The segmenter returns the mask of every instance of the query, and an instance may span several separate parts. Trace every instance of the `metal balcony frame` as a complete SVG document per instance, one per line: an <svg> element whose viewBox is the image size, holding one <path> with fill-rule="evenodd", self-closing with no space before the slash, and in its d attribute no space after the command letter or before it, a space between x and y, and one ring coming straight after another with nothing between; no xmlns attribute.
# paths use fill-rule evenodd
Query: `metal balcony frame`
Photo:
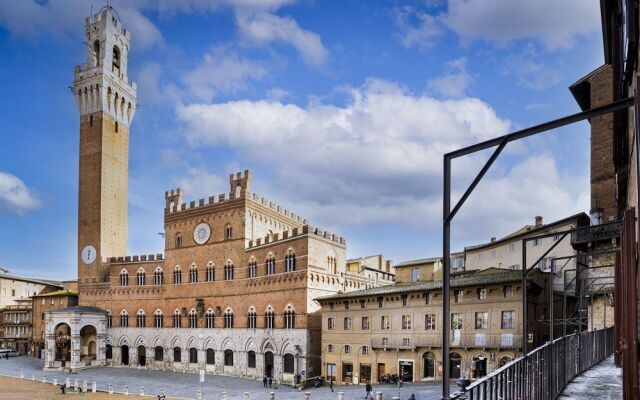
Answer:
<svg viewBox="0 0 640 400"><path fill-rule="evenodd" d="M635 106L635 97L627 97L602 106L567 116L466 147L445 154L443 158L443 253L443 312L442 319L443 327L450 327L450 265L451 223L458 212L496 160L508 143L541 133L595 117ZM455 205L451 208L451 179L452 161L458 158L491 148L497 147ZM450 350L449 343L449 329L443 329L442 351L443 366L442 399L450 399L449 372L449 354ZM526 288L526 277L522 278Z"/></svg>

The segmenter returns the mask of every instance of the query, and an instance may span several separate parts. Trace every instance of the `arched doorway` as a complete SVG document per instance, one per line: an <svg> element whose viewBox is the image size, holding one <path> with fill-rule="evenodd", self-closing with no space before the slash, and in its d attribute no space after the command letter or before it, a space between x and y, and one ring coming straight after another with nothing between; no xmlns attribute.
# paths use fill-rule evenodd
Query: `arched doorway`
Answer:
<svg viewBox="0 0 640 400"><path fill-rule="evenodd" d="M473 358L473 378L476 379L483 377L487 374L487 357L483 354L476 354Z"/></svg>
<svg viewBox="0 0 640 400"><path fill-rule="evenodd" d="M267 377L272 377L274 365L274 357L273 352L269 351L266 351L264 355L264 372Z"/></svg>
<svg viewBox="0 0 640 400"><path fill-rule="evenodd" d="M141 366L146 366L146 347L142 345L141 345L137 347L138 361L138 365Z"/></svg>
<svg viewBox="0 0 640 400"><path fill-rule="evenodd" d="M65 323L62 323L55 327L55 353L54 358L56 362L60 362L62 367L66 367L66 363L70 361L71 335L71 331L70 326Z"/></svg>
<svg viewBox="0 0 640 400"><path fill-rule="evenodd" d="M92 361L96 359L96 328L91 325L85 325L80 331L81 349L80 358L81 362L85 365L91 365Z"/></svg>
<svg viewBox="0 0 640 400"><path fill-rule="evenodd" d="M121 348L121 364L124 365L129 365L129 347L126 345L122 345Z"/></svg>
<svg viewBox="0 0 640 400"><path fill-rule="evenodd" d="M423 361L423 378L427 379L431 378L435 378L435 357L433 353L431 352L425 352L422 357Z"/></svg>
<svg viewBox="0 0 640 400"><path fill-rule="evenodd" d="M450 353L450 378L453 379L459 379L461 376L461 358L460 354L456 353Z"/></svg>
<svg viewBox="0 0 640 400"><path fill-rule="evenodd" d="M513 361L513 357L509 355L504 355L499 358L498 367L499 368L500 368L512 361Z"/></svg>
<svg viewBox="0 0 640 400"><path fill-rule="evenodd" d="M112 359L112 354L113 354L112 350L112 346L111 344L107 344L106 347L106 359Z"/></svg>

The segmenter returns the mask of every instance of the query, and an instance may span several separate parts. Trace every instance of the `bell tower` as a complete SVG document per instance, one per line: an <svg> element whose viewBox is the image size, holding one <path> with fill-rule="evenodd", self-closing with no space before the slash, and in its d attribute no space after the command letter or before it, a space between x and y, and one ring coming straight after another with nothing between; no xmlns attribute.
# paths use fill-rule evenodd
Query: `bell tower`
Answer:
<svg viewBox="0 0 640 400"><path fill-rule="evenodd" d="M126 255L127 236L128 164L129 128L136 110L136 84L128 81L127 72L128 53L130 48L130 33L123 28L116 10L106 5L98 13L87 18L85 22L86 63L75 67L73 89L80 116L79 188L78 209L78 278L80 287L108 280L108 270L102 264L102 260L114 256Z"/></svg>

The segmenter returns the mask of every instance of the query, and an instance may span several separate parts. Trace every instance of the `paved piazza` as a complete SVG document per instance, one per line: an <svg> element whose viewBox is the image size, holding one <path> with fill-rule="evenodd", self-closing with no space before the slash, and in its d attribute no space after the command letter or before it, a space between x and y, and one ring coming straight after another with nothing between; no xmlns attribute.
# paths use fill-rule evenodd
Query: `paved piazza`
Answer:
<svg viewBox="0 0 640 400"><path fill-rule="evenodd" d="M109 383L113 384L114 391L122 392L125 384L129 386L129 393L139 393L140 386L144 386L146 395L157 395L160 388L165 388L167 396L195 399L197 389L202 389L204 400L219 400L221 392L226 391L228 400L243 399L244 392L250 392L252 400L267 400L270 391L276 392L276 399L304 399L304 393L288 387L281 387L276 390L263 389L261 381L231 377L207 375L205 383L199 383L199 375L191 373L175 373L133 368L109 367L82 370L75 374L68 374L61 372L43 372L44 361L23 356L0 360L0 375L5 375L19 377L21 372L29 379L33 374L40 380L44 374L49 382L55 377L61 382L68 377L79 380L80 384L85 380L90 384L95 381L99 390L107 390ZM339 391L345 392L345 400L360 399L364 398L364 386L334 386L335 393L331 393L327 385L319 389L313 388L308 389L313 400L337 400ZM407 400L412 393L419 399L440 399L440 389L439 383L405 385L400 392L400 399ZM382 391L384 400L389 400L398 394L398 388L390 385L374 385L374 392ZM452 385L452 393L456 389Z"/></svg>

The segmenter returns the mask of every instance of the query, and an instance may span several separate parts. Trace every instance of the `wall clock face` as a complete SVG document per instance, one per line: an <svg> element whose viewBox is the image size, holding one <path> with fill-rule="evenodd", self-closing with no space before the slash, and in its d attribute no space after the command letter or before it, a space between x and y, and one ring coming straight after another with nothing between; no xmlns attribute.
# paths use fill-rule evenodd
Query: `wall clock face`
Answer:
<svg viewBox="0 0 640 400"><path fill-rule="evenodd" d="M97 254L95 247L91 245L86 245L83 249L81 253L81 258L84 264L88 265L92 263L96 260Z"/></svg>
<svg viewBox="0 0 640 400"><path fill-rule="evenodd" d="M202 222L195 227L193 235L194 239L194 240L197 244L201 245L205 243L209 240L211 234L211 230L210 226L206 223Z"/></svg>

